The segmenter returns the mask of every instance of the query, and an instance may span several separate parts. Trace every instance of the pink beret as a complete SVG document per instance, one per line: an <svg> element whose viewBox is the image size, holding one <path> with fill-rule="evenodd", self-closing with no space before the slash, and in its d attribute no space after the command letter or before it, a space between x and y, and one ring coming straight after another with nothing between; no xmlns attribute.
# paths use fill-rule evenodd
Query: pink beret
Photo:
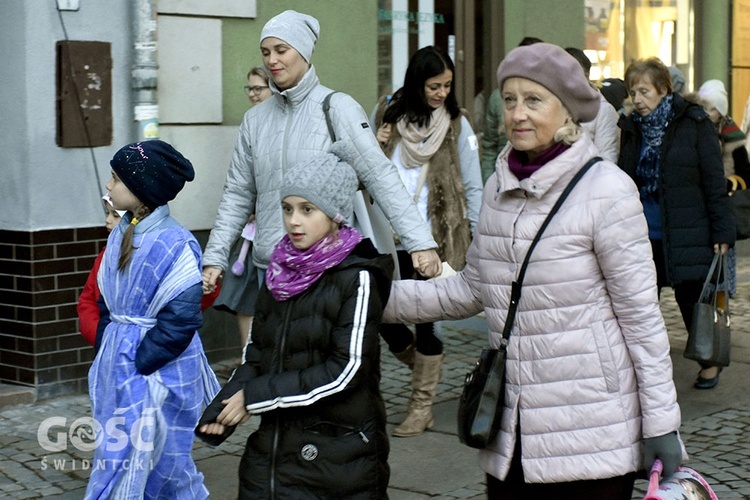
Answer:
<svg viewBox="0 0 750 500"><path fill-rule="evenodd" d="M524 78L540 84L546 88L558 98L569 112L573 120L578 123L592 121L598 113L600 105L600 95L588 82L578 61L559 46L547 43L536 43L531 45L517 47L510 52L498 67L497 76L498 86L502 92L503 81L512 77Z"/></svg>

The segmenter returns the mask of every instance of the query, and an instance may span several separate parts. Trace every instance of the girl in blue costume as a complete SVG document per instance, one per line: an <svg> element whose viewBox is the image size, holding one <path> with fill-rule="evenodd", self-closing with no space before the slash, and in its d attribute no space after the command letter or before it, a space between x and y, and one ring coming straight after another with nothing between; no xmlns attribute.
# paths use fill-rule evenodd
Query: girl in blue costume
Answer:
<svg viewBox="0 0 750 500"><path fill-rule="evenodd" d="M192 164L169 144L155 140L125 145L111 159L112 177L106 186L115 209L127 211L120 224L111 232L98 277L101 316L96 339L97 354L89 373L89 389L93 416L98 424L97 445L85 498L146 498L195 499L208 497L208 492L190 454L194 438L192 432L204 408L220 387L207 361L196 329L201 325L201 254L199 245L191 234L170 216L167 204L194 175Z"/></svg>
<svg viewBox="0 0 750 500"><path fill-rule="evenodd" d="M326 498L368 499L386 498L390 472L387 462L389 450L384 403L379 390L380 370L379 330L382 310L388 298L394 259L378 253L370 241L348 224L352 216L352 200L359 183L354 166L359 157L353 147L335 142L329 154L318 155L287 170L279 194L286 234L274 249L257 302L256 314L242 363L205 412L195 433L210 444L218 445L252 414L261 414L260 427L249 436L240 465L239 499L288 498L299 500Z"/></svg>

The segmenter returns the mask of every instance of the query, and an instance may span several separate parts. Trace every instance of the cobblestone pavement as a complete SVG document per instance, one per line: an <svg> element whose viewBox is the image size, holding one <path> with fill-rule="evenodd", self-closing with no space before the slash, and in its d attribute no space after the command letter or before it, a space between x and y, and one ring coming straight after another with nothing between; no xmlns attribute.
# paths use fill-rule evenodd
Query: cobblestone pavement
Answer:
<svg viewBox="0 0 750 500"><path fill-rule="evenodd" d="M82 450L75 446L76 429L86 427L77 419L91 415L88 395L76 395L29 404L0 408L0 497L15 499L49 497L64 499L81 498L92 463L93 451ZM689 465L703 474L722 500L750 498L750 402L747 385L741 379L731 385L723 377L720 386L728 394L727 407L715 412L691 400L711 391L678 390L681 404L702 408L697 417L683 420L681 434L691 457ZM455 401L460 394L464 376L485 343L483 318L473 318L462 322L447 322L443 324L446 347L446 360L436 403ZM383 377L381 386L391 423L397 423L398 415L404 412L408 402L410 379L409 371L398 363L384 348L382 364ZM733 366L737 372L750 362L750 341L748 321L750 300L750 283L739 288L736 300L732 302L733 334ZM686 370L679 361L686 337L671 291L665 291L661 302L670 335L675 363L675 378L694 377L692 365ZM241 455L246 437L258 422L253 419L218 449L197 442L194 448L194 458L200 463L204 460L226 456L228 460ZM392 498L451 498L476 499L484 497L484 487L480 480L470 486L461 485L449 491L430 493L428 487L394 491ZM453 451L442 449L426 450L438 433L432 432L407 441L418 447L420 460L435 461L436 467ZM51 417L62 417L49 433L44 433L42 423ZM646 481L638 481L633 499L643 498ZM60 443L60 451L46 450L42 447L39 434L48 438L47 448ZM456 453L463 451L455 436L447 436ZM227 363L213 365L217 372L226 371ZM692 381L680 380L682 386L689 387ZM405 440L399 440L398 445L403 450ZM750 275L750 258L745 266ZM395 445L392 457L398 450Z"/></svg>

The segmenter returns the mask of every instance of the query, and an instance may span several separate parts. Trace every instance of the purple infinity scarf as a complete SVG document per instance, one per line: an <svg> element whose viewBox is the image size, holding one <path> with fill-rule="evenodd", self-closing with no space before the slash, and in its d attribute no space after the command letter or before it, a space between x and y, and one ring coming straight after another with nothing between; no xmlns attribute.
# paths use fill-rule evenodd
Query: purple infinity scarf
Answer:
<svg viewBox="0 0 750 500"><path fill-rule="evenodd" d="M529 177L535 172L541 168L550 161L568 150L571 147L563 143L559 142L542 152L534 159L530 159L525 151L519 151L514 148L510 152L508 158L509 169L519 180L523 180Z"/></svg>
<svg viewBox="0 0 750 500"><path fill-rule="evenodd" d="M266 286L274 298L278 301L284 301L303 292L319 279L323 272L341 263L364 237L360 232L350 226L342 226L336 234L330 234L325 237L306 250L298 250L292 243L288 235L284 236L280 242L274 248L266 274Z"/></svg>

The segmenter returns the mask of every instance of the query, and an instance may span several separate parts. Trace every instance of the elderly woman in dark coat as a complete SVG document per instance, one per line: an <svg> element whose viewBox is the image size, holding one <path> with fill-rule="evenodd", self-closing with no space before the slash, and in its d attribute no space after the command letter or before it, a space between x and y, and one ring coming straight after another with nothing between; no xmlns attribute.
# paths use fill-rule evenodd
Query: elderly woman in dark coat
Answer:
<svg viewBox="0 0 750 500"><path fill-rule="evenodd" d="M629 116L621 118L618 124L622 130L619 166L634 179L638 187L647 220L657 274L658 287L672 286L686 327L691 328L693 306L697 302L714 253L725 253L735 241L735 228L726 188L721 153L712 122L700 106L685 101L679 94L673 93L669 70L658 58L635 61L628 67L624 80L636 111ZM720 368L703 365L694 386L700 389L712 389L718 382Z"/></svg>

